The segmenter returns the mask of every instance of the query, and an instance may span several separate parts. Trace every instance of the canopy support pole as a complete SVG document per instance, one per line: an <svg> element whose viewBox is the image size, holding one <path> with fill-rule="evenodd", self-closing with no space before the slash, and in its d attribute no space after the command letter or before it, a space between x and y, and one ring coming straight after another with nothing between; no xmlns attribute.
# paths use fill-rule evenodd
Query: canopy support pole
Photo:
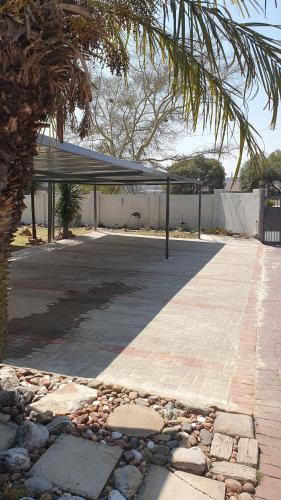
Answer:
<svg viewBox="0 0 281 500"><path fill-rule="evenodd" d="M97 231L97 192L96 185L94 185L94 230Z"/></svg>
<svg viewBox="0 0 281 500"><path fill-rule="evenodd" d="M167 178L166 185L166 239L165 258L168 259L169 259L169 234L170 230L169 226L170 210L170 180L171 179Z"/></svg>
<svg viewBox="0 0 281 500"><path fill-rule="evenodd" d="M54 182L52 185L52 238L54 241L55 237L55 203L56 185Z"/></svg>
<svg viewBox="0 0 281 500"><path fill-rule="evenodd" d="M201 237L201 220L202 202L202 187L200 183L199 188L199 193L198 210L198 239L202 238Z"/></svg>
<svg viewBox="0 0 281 500"><path fill-rule="evenodd" d="M35 189L33 181L31 184L31 209L32 227L32 239L35 240L36 240L37 236L36 231L36 226L35 207L35 199L34 197L35 193Z"/></svg>
<svg viewBox="0 0 281 500"><path fill-rule="evenodd" d="M51 243L52 241L52 223L53 201L53 194L52 196L53 188L53 184L52 182L48 182L48 243Z"/></svg>

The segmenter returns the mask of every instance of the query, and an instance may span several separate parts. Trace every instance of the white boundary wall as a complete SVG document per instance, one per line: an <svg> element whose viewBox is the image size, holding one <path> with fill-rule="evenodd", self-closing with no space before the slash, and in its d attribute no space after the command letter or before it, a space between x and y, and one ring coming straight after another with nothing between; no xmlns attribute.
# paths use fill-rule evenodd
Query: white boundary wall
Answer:
<svg viewBox="0 0 281 500"><path fill-rule="evenodd" d="M231 231L251 236L258 233L259 208L260 198L259 190L255 190L251 193L233 193L215 189L215 193L202 195L202 226L207 228L216 227L224 228ZM166 202L164 193L149 193L118 195L103 194L97 191L97 206L98 212L97 216L98 224L107 227L124 227L128 222L133 212L140 212L142 225L154 228L165 228L165 220ZM198 225L198 195L170 195L170 228L179 228L182 218L189 229L196 229ZM92 192L83 198L81 214L81 224L94 225L94 194ZM47 192L41 191L36 194L35 200L36 218L37 223L47 224ZM31 224L30 196L26 196L25 203L27 207L23 212L22 221ZM131 218L130 222L132 228L137 219Z"/></svg>

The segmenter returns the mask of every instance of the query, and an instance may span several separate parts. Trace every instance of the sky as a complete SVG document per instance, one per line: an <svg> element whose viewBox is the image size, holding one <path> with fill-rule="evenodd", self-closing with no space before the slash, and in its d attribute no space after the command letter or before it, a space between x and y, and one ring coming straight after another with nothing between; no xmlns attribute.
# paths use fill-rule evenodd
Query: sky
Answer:
<svg viewBox="0 0 281 500"><path fill-rule="evenodd" d="M277 149L281 149L281 105L279 111L278 122L274 131L270 129L270 122L271 114L265 109L266 99L260 92L253 101L249 102L249 120L258 131L262 137L266 154L267 154ZM203 135L198 128L198 132L192 135L182 136L178 141L174 148L178 154L188 154L198 149L210 146L214 143L214 135L207 130ZM279 0L277 9L274 5L274 0L267 0L267 15L266 19L252 10L249 18L243 20L234 7L229 9L234 18L238 21L245 22L249 21L266 22L272 24L277 24L281 25L281 3ZM228 175L235 171L238 153L233 152L231 157L228 156L222 159L222 162ZM273 28L269 28L262 31L270 37L281 39L281 31ZM226 1L228 8L230 4ZM247 160L246 155L243 160ZM239 134L237 130L237 138Z"/></svg>

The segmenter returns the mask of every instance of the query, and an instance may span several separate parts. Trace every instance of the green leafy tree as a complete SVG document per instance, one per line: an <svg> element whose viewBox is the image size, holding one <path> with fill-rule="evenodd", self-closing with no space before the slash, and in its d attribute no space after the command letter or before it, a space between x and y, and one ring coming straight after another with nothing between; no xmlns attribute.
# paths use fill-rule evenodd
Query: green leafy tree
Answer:
<svg viewBox="0 0 281 500"><path fill-rule="evenodd" d="M213 193L215 189L223 189L225 186L225 171L221 162L213 158L207 158L203 155L198 155L191 158L183 159L173 164L168 170L179 175L201 181L202 183L202 190L209 193ZM172 187L172 192L175 194L193 194L198 192L198 185L194 184L179 184Z"/></svg>
<svg viewBox="0 0 281 500"><path fill-rule="evenodd" d="M240 129L240 160L245 147L251 155L261 153L254 131L244 111L245 98L249 98L260 88L264 91L272 112L272 125L275 125L281 93L281 42L261 34L257 29L269 27L266 23L238 22L231 17L225 4L235 5L247 17L247 6L252 4L251 0L228 0L220 6L215 0L203 2L197 0L71 0L0 0L0 233L0 356L7 323L7 288L9 247L22 213L25 186L30 182L33 170L33 158L37 150L37 131L45 128L52 117L56 119L58 139L62 141L66 118L74 119L77 107L84 113L79 130L81 137L86 137L91 122L90 103L94 90L91 85L87 65L89 61L102 63L119 75L127 73L130 48L143 57L148 53L152 60L161 55L171 74L170 85L183 95L183 113L191 122L194 130L203 123L203 128L214 124L218 143L227 138L227 130ZM218 63L221 57L230 68L237 65L243 81L238 89L231 85L220 74ZM264 10L257 0L254 7L264 16Z"/></svg>
<svg viewBox="0 0 281 500"><path fill-rule="evenodd" d="M66 183L58 183L58 191L59 195L58 200L56 204L56 212L58 224L62 229L62 237L66 239L69 238L69 230L70 226L74 224L81 211L81 203L83 196L83 192L80 186L78 185Z"/></svg>
<svg viewBox="0 0 281 500"><path fill-rule="evenodd" d="M254 189L258 188L261 184L266 187L270 193L274 194L281 193L281 150L276 150L267 157L265 162L258 161L258 167L253 161L249 160L245 163L241 169L240 178L239 178L242 191L250 192Z"/></svg>

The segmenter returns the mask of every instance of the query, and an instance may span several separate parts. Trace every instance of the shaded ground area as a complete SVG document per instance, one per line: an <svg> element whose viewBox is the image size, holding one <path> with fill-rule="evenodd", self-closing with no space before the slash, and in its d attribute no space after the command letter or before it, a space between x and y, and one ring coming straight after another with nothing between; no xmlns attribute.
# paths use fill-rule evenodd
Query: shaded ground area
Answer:
<svg viewBox="0 0 281 500"><path fill-rule="evenodd" d="M141 390L191 400L195 403L217 403L222 407L229 406L232 379L237 369L241 333L244 328L245 317L259 245L249 241L205 242L171 240L171 260L164 261L164 241L160 239L139 237L95 234L93 236L18 252L13 258L11 275L10 330L5 362L73 375L95 377Z"/></svg>

